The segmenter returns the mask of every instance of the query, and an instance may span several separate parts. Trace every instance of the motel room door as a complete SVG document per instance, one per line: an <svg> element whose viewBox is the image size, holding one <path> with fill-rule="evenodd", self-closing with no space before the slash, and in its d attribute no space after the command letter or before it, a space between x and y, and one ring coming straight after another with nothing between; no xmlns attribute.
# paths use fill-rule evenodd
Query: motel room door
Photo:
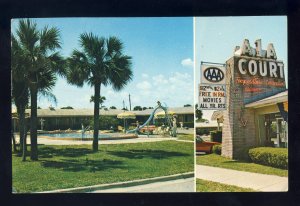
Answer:
<svg viewBox="0 0 300 206"><path fill-rule="evenodd" d="M282 119L284 118L276 118L276 124L277 128L276 126L277 132L276 130L277 138L277 147L286 147L288 146L287 129L287 123Z"/></svg>

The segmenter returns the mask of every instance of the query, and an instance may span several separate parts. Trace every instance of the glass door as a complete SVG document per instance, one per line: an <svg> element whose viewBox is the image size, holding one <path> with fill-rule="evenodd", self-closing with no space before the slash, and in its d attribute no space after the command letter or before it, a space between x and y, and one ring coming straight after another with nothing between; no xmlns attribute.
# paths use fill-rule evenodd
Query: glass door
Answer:
<svg viewBox="0 0 300 206"><path fill-rule="evenodd" d="M277 147L287 147L287 141L288 143L287 136L287 123L282 119L284 118L276 118L276 123L277 129L276 134L277 132Z"/></svg>

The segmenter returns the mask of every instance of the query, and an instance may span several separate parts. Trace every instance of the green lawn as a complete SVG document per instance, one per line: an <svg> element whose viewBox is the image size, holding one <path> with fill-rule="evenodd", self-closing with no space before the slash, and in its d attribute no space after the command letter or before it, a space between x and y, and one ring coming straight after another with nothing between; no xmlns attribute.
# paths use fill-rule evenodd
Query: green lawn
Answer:
<svg viewBox="0 0 300 206"><path fill-rule="evenodd" d="M194 141L194 134L188 134L178 133L177 136L178 141L179 140L183 140Z"/></svg>
<svg viewBox="0 0 300 206"><path fill-rule="evenodd" d="M194 171L193 143L172 141L163 141L159 142L145 143L110 145L99 145L100 151L92 154L91 145L53 146L39 146L39 161L33 162L29 160L26 162L22 162L20 157L13 155L13 187L19 192L33 192L67 188L117 182L154 177Z"/></svg>
<svg viewBox="0 0 300 206"><path fill-rule="evenodd" d="M196 160L197 164L223 168L232 169L241 171L245 171L264 174L275 175L287 177L288 175L288 170L280 169L262 165L257 164L253 163L239 161L233 160L214 154L208 154L210 155L205 155L197 156Z"/></svg>
<svg viewBox="0 0 300 206"><path fill-rule="evenodd" d="M199 192L256 192L256 191L249 188L243 188L235 186L228 185L220 183L212 182L213 181L208 181L200 179L197 179L196 182L196 191Z"/></svg>

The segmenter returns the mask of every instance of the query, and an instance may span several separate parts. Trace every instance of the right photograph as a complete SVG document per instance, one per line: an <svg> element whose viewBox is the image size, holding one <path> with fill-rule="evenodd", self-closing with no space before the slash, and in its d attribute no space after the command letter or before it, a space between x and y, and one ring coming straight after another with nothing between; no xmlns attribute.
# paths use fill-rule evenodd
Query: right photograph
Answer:
<svg viewBox="0 0 300 206"><path fill-rule="evenodd" d="M194 22L195 88L194 88L196 144L196 192L284 192L288 191L288 70L287 47L287 16L246 16L244 17L195 17Z"/></svg>

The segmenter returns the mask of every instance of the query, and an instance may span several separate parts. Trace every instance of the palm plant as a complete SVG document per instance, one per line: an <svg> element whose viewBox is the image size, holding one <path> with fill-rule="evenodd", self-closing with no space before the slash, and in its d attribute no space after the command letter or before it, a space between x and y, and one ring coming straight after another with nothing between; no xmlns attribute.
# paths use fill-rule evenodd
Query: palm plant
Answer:
<svg viewBox="0 0 300 206"><path fill-rule="evenodd" d="M75 49L72 53L71 57L68 60L68 70L67 75L68 83L81 87L86 83L93 87L94 87L94 126L93 147L93 151L98 151L99 116L99 106L101 86L112 85L113 89L117 91L121 90L132 78L131 61L131 57L123 54L123 44L118 38L114 37L104 38L96 36L91 33L84 33L80 35L79 41L82 49L81 51Z"/></svg>
<svg viewBox="0 0 300 206"><path fill-rule="evenodd" d="M106 99L106 97L104 96L100 96L99 99L99 108L102 108L102 105ZM90 102L94 102L94 95L92 95L90 99Z"/></svg>
<svg viewBox="0 0 300 206"><path fill-rule="evenodd" d="M38 92L51 95L49 92L54 85L56 78L55 74L64 75L64 60L56 50L60 48L59 31L57 28L51 28L45 27L39 31L36 24L28 19L26 20L20 20L18 28L16 32L16 36L12 35L12 59L14 72L13 73L13 77L18 82L24 81L24 85L28 86L30 94L31 109L30 128L31 150L31 160L38 160L37 135L37 100Z"/></svg>

